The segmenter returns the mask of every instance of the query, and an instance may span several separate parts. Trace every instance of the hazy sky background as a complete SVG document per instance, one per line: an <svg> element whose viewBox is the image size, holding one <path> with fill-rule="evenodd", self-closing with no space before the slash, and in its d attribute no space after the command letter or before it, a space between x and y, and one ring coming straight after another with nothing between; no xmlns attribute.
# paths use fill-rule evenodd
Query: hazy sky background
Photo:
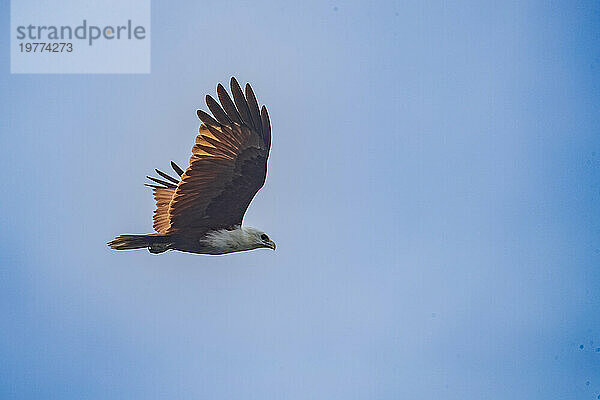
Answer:
<svg viewBox="0 0 600 400"><path fill-rule="evenodd" d="M20 399L542 399L596 399L600 394L600 10L599 2L408 2L304 1L300 2L152 1L152 73L148 75L9 75L9 1L2 0L0 47L0 163L3 193L0 198L0 397ZM218 84L234 76L253 85L260 103L268 105L274 131L267 183L251 205L244 222L267 232L277 243L277 252L262 250L221 257L112 251L104 244L120 233L151 233L154 203L143 177L172 160L186 166L199 124L195 112Z"/></svg>

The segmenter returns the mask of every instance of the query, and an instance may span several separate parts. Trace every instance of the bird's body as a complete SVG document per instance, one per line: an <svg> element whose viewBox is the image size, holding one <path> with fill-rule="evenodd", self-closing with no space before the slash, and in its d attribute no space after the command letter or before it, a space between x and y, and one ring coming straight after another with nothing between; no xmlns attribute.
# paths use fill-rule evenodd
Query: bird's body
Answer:
<svg viewBox="0 0 600 400"><path fill-rule="evenodd" d="M233 252L250 250L262 247L275 249L275 245L265 233L256 229L242 226L242 220L246 210L257 191L263 186L266 178L267 164L271 141L271 129L269 117L265 105L260 111L252 88L247 83L245 96L236 80L231 78L233 102L222 85L216 86L221 105L210 96L206 96L206 102L214 117L201 110L196 111L202 122L188 169L184 171L172 161L171 166L180 178L178 179L156 169L157 174L163 179L147 177L156 184L147 185L153 188L157 207L154 213L154 228L157 233L145 235L121 235L108 243L111 248L119 250L146 248L153 254L171 250L202 254L225 254Z"/></svg>

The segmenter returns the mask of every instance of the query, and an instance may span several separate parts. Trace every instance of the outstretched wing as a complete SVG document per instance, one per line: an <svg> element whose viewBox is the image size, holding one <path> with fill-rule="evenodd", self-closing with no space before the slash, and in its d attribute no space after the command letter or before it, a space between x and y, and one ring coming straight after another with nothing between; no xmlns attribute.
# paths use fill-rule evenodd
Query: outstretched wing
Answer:
<svg viewBox="0 0 600 400"><path fill-rule="evenodd" d="M219 83L217 90L220 103L207 94L206 101L213 116L201 110L196 111L203 123L193 149L189 167L184 173L173 194L168 207L168 216L169 226L165 232L172 233L185 231L204 232L208 230L227 228L241 224L245 212L256 193L264 185L267 169L267 162L271 141L271 129L269 117L265 106L260 110L255 96L249 84L245 86L245 96L236 80L231 78L231 87L233 101L223 86Z"/></svg>

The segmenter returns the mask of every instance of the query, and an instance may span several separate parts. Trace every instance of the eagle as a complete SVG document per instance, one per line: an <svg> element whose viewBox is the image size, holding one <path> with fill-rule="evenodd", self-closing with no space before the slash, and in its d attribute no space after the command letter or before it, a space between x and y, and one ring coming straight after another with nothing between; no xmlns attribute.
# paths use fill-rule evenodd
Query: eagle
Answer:
<svg viewBox="0 0 600 400"><path fill-rule="evenodd" d="M123 250L147 248L150 252L156 254L171 250L193 253L217 255L262 248L276 249L276 245L264 231L241 225L247 208L258 191L266 182L267 164L271 143L271 125L266 106L260 108L250 84L246 84L244 93L236 79L232 76L230 84L232 99L221 83L217 85L218 102L210 95L206 95L206 103L212 115L202 110L197 110L197 115L202 122L193 148L189 167L185 171L171 160L171 165L177 177L156 169L159 178L146 176L153 183L145 185L152 188L156 206L153 219L153 227L156 233L148 234L124 234L107 243L112 249Z"/></svg>

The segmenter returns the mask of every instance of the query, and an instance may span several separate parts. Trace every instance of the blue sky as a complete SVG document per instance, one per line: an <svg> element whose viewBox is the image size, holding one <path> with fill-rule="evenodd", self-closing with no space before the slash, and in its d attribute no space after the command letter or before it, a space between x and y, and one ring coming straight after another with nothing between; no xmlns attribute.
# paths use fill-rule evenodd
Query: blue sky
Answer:
<svg viewBox="0 0 600 400"><path fill-rule="evenodd" d="M596 399L600 394L600 134L600 52L597 2L378 2L209 2L152 3L152 73L147 75L11 75L9 65L9 3L1 1L0 68L0 163L4 192L0 199L0 397L20 399L170 399L174 398L323 399L443 398L448 399ZM264 230L278 243L277 252L264 250L221 257L112 251L104 244L119 233L150 233L153 201L143 177L172 160L186 165L199 123L194 112L217 85L233 76L252 84L260 102L268 105L273 127L273 142L267 182L250 207L244 223Z"/></svg>

